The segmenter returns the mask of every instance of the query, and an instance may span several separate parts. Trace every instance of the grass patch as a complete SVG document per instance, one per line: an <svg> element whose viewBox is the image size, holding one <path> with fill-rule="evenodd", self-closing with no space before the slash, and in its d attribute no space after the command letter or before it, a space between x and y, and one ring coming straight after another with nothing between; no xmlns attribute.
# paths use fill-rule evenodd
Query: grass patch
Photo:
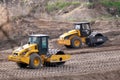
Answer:
<svg viewBox="0 0 120 80"><path fill-rule="evenodd" d="M115 2L108 0L102 0L101 3L106 6L109 7L120 7L120 1L115 1Z"/></svg>
<svg viewBox="0 0 120 80"><path fill-rule="evenodd" d="M114 7L118 9L118 13L120 14L120 0L116 1L106 0L102 0L101 3L102 4L107 7Z"/></svg>
<svg viewBox="0 0 120 80"><path fill-rule="evenodd" d="M80 2L66 2L58 1L53 3L51 2L52 3L49 2L46 6L47 11L50 12L54 11L55 10L60 10L66 8L64 7L69 7L71 5L80 5Z"/></svg>

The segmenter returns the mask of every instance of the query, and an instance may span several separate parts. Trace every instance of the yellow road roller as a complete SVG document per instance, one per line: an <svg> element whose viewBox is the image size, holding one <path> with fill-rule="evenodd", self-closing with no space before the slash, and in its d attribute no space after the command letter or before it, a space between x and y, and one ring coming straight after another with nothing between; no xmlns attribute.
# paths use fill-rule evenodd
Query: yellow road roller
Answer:
<svg viewBox="0 0 120 80"><path fill-rule="evenodd" d="M80 48L84 42L86 44L90 47L96 47L101 45L107 41L109 39L107 37L102 34L97 32L93 32L91 29L90 24L89 22L78 22L74 23L74 29L67 32L61 35L58 40L58 44L60 44L66 46L68 48Z"/></svg>
<svg viewBox="0 0 120 80"><path fill-rule="evenodd" d="M30 35L29 38L28 43L20 47L13 51L11 55L8 56L8 60L11 61L16 62L19 67L21 68L25 68L38 69L42 67L43 66L57 66L62 65L68 60L70 60L71 56L69 54L65 54L63 51L54 49L48 49L48 40L49 36L45 34L32 34L34 35Z"/></svg>

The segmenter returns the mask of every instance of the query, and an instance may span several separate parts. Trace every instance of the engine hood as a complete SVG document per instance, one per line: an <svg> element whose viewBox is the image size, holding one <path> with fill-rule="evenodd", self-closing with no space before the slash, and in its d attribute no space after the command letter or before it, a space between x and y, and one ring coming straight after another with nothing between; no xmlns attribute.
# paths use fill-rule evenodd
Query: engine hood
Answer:
<svg viewBox="0 0 120 80"><path fill-rule="evenodd" d="M26 49L30 49L32 47L36 46L36 44L26 44L14 50L13 53L17 52L21 52L25 50Z"/></svg>
<svg viewBox="0 0 120 80"><path fill-rule="evenodd" d="M63 39L67 36L78 33L78 31L76 30L71 30L65 33L60 36L60 39Z"/></svg>

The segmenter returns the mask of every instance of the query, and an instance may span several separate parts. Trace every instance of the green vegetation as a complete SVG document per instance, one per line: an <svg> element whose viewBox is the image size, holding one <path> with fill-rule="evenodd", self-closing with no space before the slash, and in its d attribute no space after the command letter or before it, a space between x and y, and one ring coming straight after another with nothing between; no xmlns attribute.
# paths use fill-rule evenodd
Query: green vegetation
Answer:
<svg viewBox="0 0 120 80"><path fill-rule="evenodd" d="M71 5L80 5L80 2L66 2L58 1L53 3L51 2L52 3L49 2L46 6L47 11L51 12L51 11L64 9L65 7L69 7Z"/></svg>
<svg viewBox="0 0 120 80"><path fill-rule="evenodd" d="M120 1L114 1L114 2L110 0L102 0L101 3L106 6L111 7L120 7Z"/></svg>
<svg viewBox="0 0 120 80"><path fill-rule="evenodd" d="M120 13L120 0L116 1L108 0L102 0L101 3L102 4L105 6L110 8L111 7L117 8L119 15Z"/></svg>
<svg viewBox="0 0 120 80"><path fill-rule="evenodd" d="M96 1L91 2L87 5L91 5L89 6L100 3L107 7L113 7L120 8L120 0L98 0Z"/></svg>

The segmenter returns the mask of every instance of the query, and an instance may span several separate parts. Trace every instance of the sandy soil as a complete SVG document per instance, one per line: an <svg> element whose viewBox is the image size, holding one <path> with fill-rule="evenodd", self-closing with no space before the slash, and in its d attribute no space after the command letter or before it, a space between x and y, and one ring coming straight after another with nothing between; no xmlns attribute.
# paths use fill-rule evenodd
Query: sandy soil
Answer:
<svg viewBox="0 0 120 80"><path fill-rule="evenodd" d="M24 80L22 79L29 80L34 79L51 80L49 79L56 80L103 80L111 80L115 79L120 78L119 74L120 66L120 41L119 42L120 36L119 21L114 21L110 20L111 21L101 20L95 21L93 25L91 26L94 31L97 31L102 33L108 37L109 39L105 44L99 47L93 48L95 47L87 47L84 43L81 49L68 49L61 45L58 45L56 40L61 34L70 30L73 29L73 23L71 22L66 22L43 20L39 20L27 18L24 18L22 19L11 23L7 26L10 26L9 33L9 37L13 40L5 40L0 42L0 73L0 80ZM24 45L27 41L28 35L33 33L38 33L49 34L50 38L49 43L49 48L57 48L62 50L66 53L72 54L72 58L71 60L66 62L65 65L58 67L42 67L42 68L38 70L24 69L19 69L15 63L13 62L8 62L7 59L8 55L10 55L15 47L20 45L21 41ZM4 29L7 29L5 26Z"/></svg>
<svg viewBox="0 0 120 80"><path fill-rule="evenodd" d="M55 37L55 38L59 35L68 30L72 29L72 23L63 22L49 21L39 20L41 21L30 21L35 23L33 24L38 26L35 27L35 30L38 29L42 32L46 32L47 31L52 37L50 38L49 45L50 48L56 48L64 50L67 54L68 53L72 54L72 58L71 60L66 62L65 65L58 67L42 67L42 68L38 70L24 69L19 69L15 63L13 62L8 62L7 60L7 56L11 53L13 49L9 49L9 48L11 44L9 41L8 43L4 42L2 43L6 43L8 45L6 48L6 45L1 45L4 46L3 50L1 50L0 59L0 64L1 62L0 69L1 73L0 74L0 80L12 80L14 79L19 80L17 79L21 80L25 79L26 80L36 79L51 80L49 79L56 80L97 80L111 80L115 79L120 78L119 74L120 66L120 54L119 56L120 50L120 42L119 44L120 34L119 35L120 30L119 29L113 28L113 30L112 31L108 29L106 30L102 30L102 31L98 29L98 31L101 31L104 35L108 36L109 40L103 45L99 47L93 48L95 47L90 48L85 45L83 45L83 47L79 49L68 49L61 45L59 45L56 43L56 39L53 38ZM25 38L20 39L23 40L25 43L24 39L27 39ZM33 29L32 28L28 28L31 29ZM64 25L64 30L63 28ZM68 26L70 27L65 27ZM27 27L26 29L28 30ZM43 24L40 24L41 23ZM5 50L6 49L8 50Z"/></svg>
<svg viewBox="0 0 120 80"><path fill-rule="evenodd" d="M62 79L60 80L77 80L81 80L83 78L85 80L93 80L94 78L99 79L101 79L106 80L106 76L109 80L116 79L115 75L116 76L118 76L119 79L119 77L117 73L119 73L120 66L120 50L115 50L117 51L111 51L97 52L86 54L78 54L72 55L72 56L71 60L67 61L65 64L65 65L57 67L42 67L42 68L38 70L26 69L19 69L15 63L13 62L3 61L1 62L0 71L1 71L0 76L0 80L5 80L10 79L8 80L17 79L15 80L20 79L18 80L26 79L24 80L38 79L45 78L45 80L53 79L55 80L62 77ZM114 74L114 76L110 77L107 77L111 75L112 74ZM110 72L109 73L109 74L106 73ZM113 72L115 73L112 73Z"/></svg>
<svg viewBox="0 0 120 80"><path fill-rule="evenodd" d="M105 44L99 47L87 47L84 43L81 49L68 49L61 45L58 45L56 40L61 34L70 30L73 29L73 24L72 22L56 21L37 19L29 16L27 17L23 17L19 19L14 20L7 24L1 27L0 32L0 80L34 80L32 79L39 80L119 80L120 78L120 20L115 18L112 18L108 20L102 18L100 17L104 14L108 14L105 9L101 10L88 9L83 5L81 5L81 6L75 9L68 13L59 16L60 18L61 19L56 18L59 20L63 19L66 20L73 20L78 21L89 20L89 19L93 20L91 28L95 31L101 32L102 33L108 37L109 39ZM67 61L64 66L54 67L43 67L40 69L35 70L29 69L20 69L16 64L16 63L8 61L7 59L8 55L10 55L14 49L16 47L21 45L21 41L24 45L27 41L28 35L33 33L36 34L41 33L45 34L49 34L50 38L49 43L49 48L57 48L62 50L66 53L71 55L72 56L71 60ZM2 13L0 17L0 24L5 22L6 20L6 11L4 7L0 6L1 10L0 9L0 13ZM23 11L20 7L21 10L15 11L18 15L18 11L23 13ZM27 8L25 8L26 11L24 11L27 15ZM87 0L78 0L81 1L89 1ZM97 17L101 18L97 20L96 19ZM5 31L5 34L2 33ZM37 13L40 15L39 13L40 11ZM16 6L15 9L17 8Z"/></svg>

